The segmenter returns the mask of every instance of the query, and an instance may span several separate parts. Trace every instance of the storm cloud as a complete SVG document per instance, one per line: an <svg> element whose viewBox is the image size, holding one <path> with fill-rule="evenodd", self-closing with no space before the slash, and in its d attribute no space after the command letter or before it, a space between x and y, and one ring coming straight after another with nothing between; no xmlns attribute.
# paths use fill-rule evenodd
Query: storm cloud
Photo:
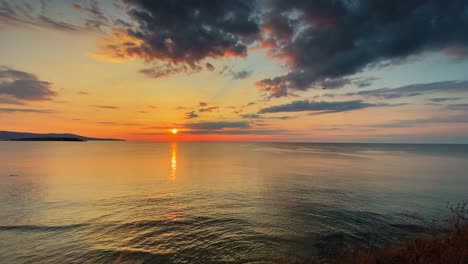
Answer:
<svg viewBox="0 0 468 264"><path fill-rule="evenodd" d="M163 61L178 64L188 65L192 67L199 67L201 61L207 58L217 58L229 56L238 57L243 57L247 55L247 46L257 38L260 30L255 14L255 3L248 0L196 0L192 1L170 0L153 1L149 0L123 0L129 7L128 14L133 23L137 25L136 27L124 27L123 31L134 40L118 47L118 56L139 57L147 61ZM115 51L117 47L112 47Z"/></svg>
<svg viewBox="0 0 468 264"><path fill-rule="evenodd" d="M346 85L369 86L373 79L354 80L353 75L367 68L387 66L406 61L425 52L439 52L450 57L465 57L468 44L468 35L465 30L468 26L468 3L463 0L443 2L437 0L411 1L361 0L357 1L341 0L332 1L320 0L257 0L195 0L191 1L175 0L123 0L128 18L112 25L117 40L104 45L103 51L116 58L139 58L150 63L170 63L174 68L163 70L142 70L153 77L166 76L166 73L188 73L180 65L199 70L205 69L214 71L214 65L203 60L230 57L247 57L249 49L263 49L273 58L288 66L289 73L259 80L255 84L262 92L266 92L270 97L282 97L297 91L304 91L312 88L337 89ZM232 79L243 79L251 76L247 70L229 74Z"/></svg>
<svg viewBox="0 0 468 264"><path fill-rule="evenodd" d="M319 86L321 82L328 82L358 73L365 68L379 65L391 65L392 61L399 60L428 51L442 51L455 46L468 47L468 35L466 31L468 24L468 2L461 0L444 2L435 0L423 1L401 1L369 0L353 1L295 0L288 1L272 0L267 2L270 8L266 15L264 27L269 34L263 41L263 45L269 48L271 56L287 62L291 70L288 74L261 80L256 85L263 91L268 92L271 97L279 97L286 96L290 90L305 90Z"/></svg>

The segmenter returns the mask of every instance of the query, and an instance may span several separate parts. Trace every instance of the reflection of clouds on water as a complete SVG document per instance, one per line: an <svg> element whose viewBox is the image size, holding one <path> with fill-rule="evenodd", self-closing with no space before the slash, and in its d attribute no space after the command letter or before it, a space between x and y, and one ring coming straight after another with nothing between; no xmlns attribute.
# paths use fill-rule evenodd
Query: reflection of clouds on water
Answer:
<svg viewBox="0 0 468 264"><path fill-rule="evenodd" d="M171 179L174 180L176 179L177 173L177 143L175 142L173 142L171 146Z"/></svg>

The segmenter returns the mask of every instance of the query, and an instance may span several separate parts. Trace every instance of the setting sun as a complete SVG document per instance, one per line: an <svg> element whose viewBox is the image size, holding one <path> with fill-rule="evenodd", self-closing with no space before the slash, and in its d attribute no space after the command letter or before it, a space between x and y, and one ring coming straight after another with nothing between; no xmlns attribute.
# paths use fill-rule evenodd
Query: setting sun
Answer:
<svg viewBox="0 0 468 264"><path fill-rule="evenodd" d="M174 129L171 130L171 133L174 134L174 135L178 133L178 130L174 128Z"/></svg>

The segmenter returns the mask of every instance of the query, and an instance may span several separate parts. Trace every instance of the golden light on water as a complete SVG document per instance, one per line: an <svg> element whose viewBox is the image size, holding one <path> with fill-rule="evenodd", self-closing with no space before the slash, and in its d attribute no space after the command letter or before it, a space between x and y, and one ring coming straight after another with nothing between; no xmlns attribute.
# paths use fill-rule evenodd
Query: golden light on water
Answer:
<svg viewBox="0 0 468 264"><path fill-rule="evenodd" d="M177 143L175 142L173 142L171 148L171 179L174 180L176 179L177 171Z"/></svg>

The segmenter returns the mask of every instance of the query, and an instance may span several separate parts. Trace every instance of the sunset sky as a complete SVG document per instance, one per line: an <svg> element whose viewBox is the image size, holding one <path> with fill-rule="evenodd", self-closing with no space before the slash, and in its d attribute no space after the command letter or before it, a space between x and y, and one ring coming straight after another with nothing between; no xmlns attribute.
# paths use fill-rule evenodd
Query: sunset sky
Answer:
<svg viewBox="0 0 468 264"><path fill-rule="evenodd" d="M71 0L42 1L0 0L0 129L9 131L73 133L92 137L112 137L130 140L181 140L363 142L415 142L468 143L468 2L464 0L445 1L321 0L261 0L257 1L225 0L172 1L128 0L115 1ZM174 136L170 131L174 128L179 130Z"/></svg>

